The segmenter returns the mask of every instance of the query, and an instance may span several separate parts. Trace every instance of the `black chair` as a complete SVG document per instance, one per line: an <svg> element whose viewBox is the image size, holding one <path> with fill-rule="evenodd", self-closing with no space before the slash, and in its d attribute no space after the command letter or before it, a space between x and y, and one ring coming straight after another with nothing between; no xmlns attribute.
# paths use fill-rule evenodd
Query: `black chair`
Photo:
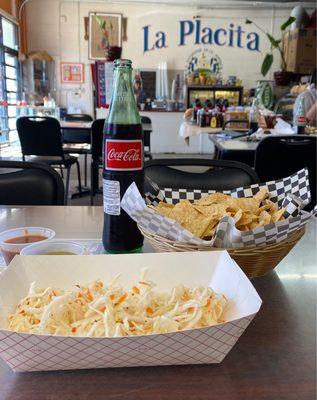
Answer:
<svg viewBox="0 0 317 400"><path fill-rule="evenodd" d="M0 205L64 205L64 185L61 177L54 169L47 165L40 163L13 161L8 161L0 160ZM9 171L13 169L15 171Z"/></svg>
<svg viewBox="0 0 317 400"><path fill-rule="evenodd" d="M81 188L80 167L77 158L68 154L64 154L62 144L61 128L58 120L50 117L20 117L17 121L17 128L20 141L23 160L24 162L26 156L34 156L31 161L41 162L53 166L65 168L67 172L66 179L65 204L67 204L69 190L70 172L72 165L76 164L77 168L79 192L81 193Z"/></svg>
<svg viewBox="0 0 317 400"><path fill-rule="evenodd" d="M309 177L312 200L307 209L312 209L316 203L316 170L317 148L317 137L305 135L284 135L282 136L270 136L260 141L257 147L255 157L255 169L261 181L267 181L274 180L286 177L294 173L303 168L307 167L309 172Z"/></svg>
<svg viewBox="0 0 317 400"><path fill-rule="evenodd" d="M64 146L63 149L65 153L70 154L84 154L84 185L87 186L87 158L91 151L90 147L91 141L91 136L90 129L63 129L62 132ZM63 120L69 122L92 122L93 118L87 114L66 114ZM72 144L87 144L87 147L80 148L72 146Z"/></svg>
<svg viewBox="0 0 317 400"><path fill-rule="evenodd" d="M93 201L94 195L98 192L99 188L99 168L102 168L102 153L103 135L103 131L105 119L98 119L93 122L91 129L91 192L90 190L91 198L91 205L93 205Z"/></svg>
<svg viewBox="0 0 317 400"><path fill-rule="evenodd" d="M168 188L201 189L228 190L243 186L250 186L251 184L258 183L259 179L256 173L247 165L239 162L233 161L206 159L189 159L184 158L180 159L156 159L145 162L145 174L149 179L157 184L160 189ZM190 172L178 169L177 167L203 167L207 167L207 170L203 172Z"/></svg>
<svg viewBox="0 0 317 400"><path fill-rule="evenodd" d="M151 160L153 158L151 152L151 136L152 130L144 129L143 128L144 140L144 156L145 160L147 158ZM146 116L141 116L141 121L142 125L145 124L152 125L152 122L150 118Z"/></svg>

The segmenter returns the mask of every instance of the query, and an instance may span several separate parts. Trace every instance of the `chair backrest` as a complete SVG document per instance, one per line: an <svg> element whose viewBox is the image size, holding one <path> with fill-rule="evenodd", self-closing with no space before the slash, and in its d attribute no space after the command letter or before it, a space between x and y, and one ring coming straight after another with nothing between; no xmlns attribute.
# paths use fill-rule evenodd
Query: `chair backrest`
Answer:
<svg viewBox="0 0 317 400"><path fill-rule="evenodd" d="M16 123L23 156L27 155L44 156L59 156L63 158L62 140L60 124L57 119L50 117L19 117Z"/></svg>
<svg viewBox="0 0 317 400"><path fill-rule="evenodd" d="M152 131L147 130L143 130L144 136L144 147L148 147L150 151L151 145L151 133ZM152 124L152 122L150 118L146 116L141 116L141 123L144 124Z"/></svg>
<svg viewBox="0 0 317 400"><path fill-rule="evenodd" d="M144 124L151 124L152 122L150 117L145 116L141 116L141 123Z"/></svg>
<svg viewBox="0 0 317 400"><path fill-rule="evenodd" d="M90 143L91 138L90 131L89 129L65 129L61 132L63 132L63 142L66 143ZM93 119L90 115L86 114L66 114L64 118L65 121L70 122L89 122L93 121Z"/></svg>
<svg viewBox="0 0 317 400"><path fill-rule="evenodd" d="M67 114L64 116L64 120L70 122L78 121L83 122L92 122L93 120L93 119L90 115L86 114Z"/></svg>
<svg viewBox="0 0 317 400"><path fill-rule="evenodd" d="M162 189L167 188L180 189L178 188L189 189L228 190L243 186L247 186L259 182L257 175L248 165L234 161L203 159L156 159L145 162L145 175L158 185ZM207 170L203 172L190 172L178 169L176 167L186 167L186 169L193 167L207 167Z"/></svg>
<svg viewBox="0 0 317 400"><path fill-rule="evenodd" d="M64 185L61 177L55 170L46 164L29 162L11 161L0 160L0 205L64 205Z"/></svg>
<svg viewBox="0 0 317 400"><path fill-rule="evenodd" d="M93 122L91 129L91 147L92 161L97 164L99 160L102 155L103 133L104 126L105 122L105 119L98 119Z"/></svg>
<svg viewBox="0 0 317 400"><path fill-rule="evenodd" d="M303 168L307 167L309 172L309 177L312 199L310 209L316 204L316 171L317 137L305 135L286 135L281 136L270 136L262 140L257 147L255 157L255 169L261 181L268 181L286 177L294 173Z"/></svg>

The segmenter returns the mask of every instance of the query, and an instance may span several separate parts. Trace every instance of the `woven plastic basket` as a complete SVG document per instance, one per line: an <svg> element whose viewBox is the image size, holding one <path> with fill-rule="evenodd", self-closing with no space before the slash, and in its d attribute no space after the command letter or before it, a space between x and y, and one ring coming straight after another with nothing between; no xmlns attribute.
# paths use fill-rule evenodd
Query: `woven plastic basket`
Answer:
<svg viewBox="0 0 317 400"><path fill-rule="evenodd" d="M250 247L243 249L226 249L230 255L237 263L249 278L252 278L264 275L274 269L279 263L290 251L296 244L304 234L306 228L302 228L296 232L287 239L277 244L273 244L264 246ZM144 236L158 252L174 252L197 251L206 251L219 250L221 249L211 247L178 243L160 236L156 235L144 230L139 226L140 230Z"/></svg>

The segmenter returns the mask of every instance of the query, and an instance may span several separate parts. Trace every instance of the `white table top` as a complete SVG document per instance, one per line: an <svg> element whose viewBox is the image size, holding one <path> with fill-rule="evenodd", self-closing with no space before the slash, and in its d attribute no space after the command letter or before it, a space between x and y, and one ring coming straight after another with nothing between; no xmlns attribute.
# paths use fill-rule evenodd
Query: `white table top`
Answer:
<svg viewBox="0 0 317 400"><path fill-rule="evenodd" d="M188 145L190 137L197 136L203 134L215 134L221 132L222 130L221 128L201 127L188 121L184 120L180 126L179 129L179 136L185 140Z"/></svg>
<svg viewBox="0 0 317 400"><path fill-rule="evenodd" d="M2 206L0 209L0 232L9 229L17 227L38 226L52 228L56 233L55 239L90 239L99 240L102 238L103 222L103 207L79 206L32 206L16 207ZM144 252L155 252L146 240L143 249Z"/></svg>
<svg viewBox="0 0 317 400"><path fill-rule="evenodd" d="M247 400L258 398L253 394L265 390L266 398L289 398L288 393L294 393L293 399L312 399L315 387L315 362L314 358L316 329L315 325L316 281L316 218L307 225L305 235L289 254L283 259L274 272L260 278L254 279L253 283L263 300L262 308L235 348L220 365L211 365L176 367L107 369L80 371L68 371L16 374L0 358L0 398L9 400L50 399L70 399L85 400L89 398L102 399L130 399L134 398L173 399L185 398L191 400L201 398L210 399L210 383L215 381L216 394L215 398ZM0 207L0 230L29 225L49 226L55 230L58 238L66 237L95 238L101 236L103 207L43 207ZM301 384L295 379L300 374ZM277 367L273 360L278 360L279 371ZM254 375L250 381L250 369ZM162 387L168 387L167 391L162 391ZM150 381L150 385L141 383ZM242 391L237 390L241 385Z"/></svg>
<svg viewBox="0 0 317 400"><path fill-rule="evenodd" d="M61 128L64 129L90 129L92 125L93 122L71 121L60 121Z"/></svg>
<svg viewBox="0 0 317 400"><path fill-rule="evenodd" d="M259 141L247 141L245 137L233 139L226 139L220 138L215 135L209 135L210 140L222 151L234 150L249 151L255 151L259 143Z"/></svg>
<svg viewBox="0 0 317 400"><path fill-rule="evenodd" d="M98 240L102 237L103 221L103 207L99 206L28 206L18 207L2 206L0 209L0 232L9 229L24 226L41 226L53 229L56 233L55 239L94 239ZM309 238L307 232L301 242L302 247L307 249L307 246L311 246L311 250L315 249L317 219L315 218L308 224ZM144 251L154 251L148 242L145 241Z"/></svg>

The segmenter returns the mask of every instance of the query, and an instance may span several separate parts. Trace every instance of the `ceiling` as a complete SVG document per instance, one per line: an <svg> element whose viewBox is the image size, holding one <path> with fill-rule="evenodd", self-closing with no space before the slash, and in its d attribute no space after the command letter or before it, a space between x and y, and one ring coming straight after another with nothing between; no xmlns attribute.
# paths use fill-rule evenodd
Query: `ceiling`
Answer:
<svg viewBox="0 0 317 400"><path fill-rule="evenodd" d="M289 4L290 6L294 6L297 4L303 4L316 5L315 1L300 1L278 0L220 0L104 0L104 2L115 3L144 3L155 4L159 5L163 3L165 4L178 5L184 5L197 6L201 5L208 6L213 6L216 4L232 3L233 4L255 4L253 5L264 3L285 4ZM81 0L86 1L88 0Z"/></svg>
<svg viewBox="0 0 317 400"><path fill-rule="evenodd" d="M279 8L292 8L298 4L305 6L303 7L313 8L317 5L315 1L300 1L278 0L78 0L85 2L89 1L94 2L98 2L114 4L147 4L166 5L175 6L194 7L200 9L205 9L217 7L218 8L244 8L257 7L262 8L266 7Z"/></svg>

